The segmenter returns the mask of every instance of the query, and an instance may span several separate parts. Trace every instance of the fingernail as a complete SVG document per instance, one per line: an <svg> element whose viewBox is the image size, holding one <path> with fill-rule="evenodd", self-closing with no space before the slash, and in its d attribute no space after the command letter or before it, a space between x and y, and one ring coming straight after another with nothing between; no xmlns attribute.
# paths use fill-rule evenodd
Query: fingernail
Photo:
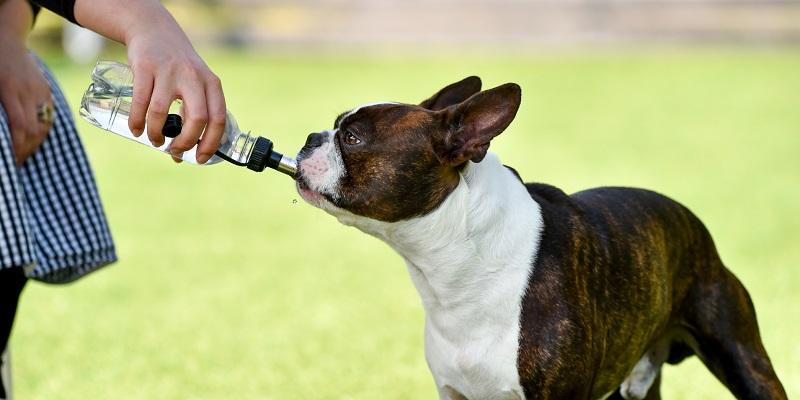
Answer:
<svg viewBox="0 0 800 400"><path fill-rule="evenodd" d="M210 158L210 156L206 154L198 154L196 157L197 160L199 164L205 164Z"/></svg>
<svg viewBox="0 0 800 400"><path fill-rule="evenodd" d="M143 129L141 128L134 128L132 131L132 132L135 137L139 137L143 132Z"/></svg>

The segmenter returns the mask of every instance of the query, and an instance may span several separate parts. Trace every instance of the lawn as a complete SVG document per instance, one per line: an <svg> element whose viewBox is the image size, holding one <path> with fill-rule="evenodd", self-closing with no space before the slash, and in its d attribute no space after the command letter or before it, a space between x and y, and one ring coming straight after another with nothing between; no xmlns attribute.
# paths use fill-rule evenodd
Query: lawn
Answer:
<svg viewBox="0 0 800 400"><path fill-rule="evenodd" d="M13 342L17 399L434 399L435 390L422 353L423 310L402 262L387 246L302 203L288 178L270 171L259 174L234 166L175 166L169 158L79 122L83 140L89 152L118 247L121 262L64 288L35 283L26 288ZM694 210L711 230L724 261L751 292L758 314L763 340L791 398L800 396L800 219L800 53L794 50L693 50L557 53L535 56L500 55L487 59L467 55L365 58L358 55L263 56L213 52L207 61L223 80L228 103L240 126L271 138L280 152L295 153L308 133L329 127L338 113L365 102L387 100L418 102L445 84L475 73L489 87L513 80L523 87L523 103L516 120L491 148L528 180L552 183L569 192L600 185L640 186L666 193ZM723 399L732 398L696 358L665 370L663 393L667 399ZM76 67L52 57L51 63L75 109L88 80L91 67Z"/></svg>

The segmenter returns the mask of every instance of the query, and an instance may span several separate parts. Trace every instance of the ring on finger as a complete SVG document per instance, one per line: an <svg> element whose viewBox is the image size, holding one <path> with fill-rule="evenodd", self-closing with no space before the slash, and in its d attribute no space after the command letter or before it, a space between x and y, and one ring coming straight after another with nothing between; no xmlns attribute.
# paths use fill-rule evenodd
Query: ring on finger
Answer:
<svg viewBox="0 0 800 400"><path fill-rule="evenodd" d="M52 125L54 120L54 111L52 107L47 102L41 102L37 107L37 120L41 123L48 125Z"/></svg>

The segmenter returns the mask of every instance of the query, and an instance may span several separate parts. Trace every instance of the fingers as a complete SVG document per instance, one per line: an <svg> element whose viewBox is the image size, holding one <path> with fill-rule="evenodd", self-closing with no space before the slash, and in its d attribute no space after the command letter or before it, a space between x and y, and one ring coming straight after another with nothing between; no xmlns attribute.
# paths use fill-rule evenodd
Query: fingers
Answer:
<svg viewBox="0 0 800 400"><path fill-rule="evenodd" d="M27 120L22 103L18 99L13 97L9 98L2 98L3 106L7 114L13 148L16 161L20 166L27 156L27 144L29 135L26 129L31 126Z"/></svg>
<svg viewBox="0 0 800 400"><path fill-rule="evenodd" d="M164 144L164 138L162 131L171 104L175 97L175 91L170 82L169 77L156 77L152 94L146 116L147 134L149 139L154 146L159 147Z"/></svg>
<svg viewBox="0 0 800 400"><path fill-rule="evenodd" d="M36 122L32 127L30 139L33 146L38 147L43 141L54 123L55 115L55 111L51 95L48 92L46 97L37 102L32 102L31 105L27 106L25 110L34 110L32 113ZM48 107L50 114L41 118L39 114L42 107Z"/></svg>
<svg viewBox="0 0 800 400"><path fill-rule="evenodd" d="M145 120L149 104L153 90L154 80L153 74L146 69L140 68L134 66L133 70L134 76L134 85L129 118L128 122L129 128L136 138L143 133L145 126Z"/></svg>
<svg viewBox="0 0 800 400"><path fill-rule="evenodd" d="M29 100L30 96L26 96L21 99L3 99L3 105L6 111L8 117L13 149L16 163L20 166L39 147L46 137L52 126L52 122L44 123L38 119L38 111L42 103L37 103L33 101ZM45 103L52 108L52 100L48 99Z"/></svg>
<svg viewBox="0 0 800 400"><path fill-rule="evenodd" d="M205 94L201 85L197 85L197 81L193 81L181 89L180 95L183 99L184 119L183 127L180 134L170 143L170 153L175 157L180 158L183 152L187 151L196 146L205 128L208 121L208 117Z"/></svg>
<svg viewBox="0 0 800 400"><path fill-rule="evenodd" d="M25 132L26 130L26 147L33 141L35 136L40 130L40 125L44 125L39 121L38 115L39 111L39 104L30 97L32 96L27 96L27 98L23 98L23 113L26 125Z"/></svg>
<svg viewBox="0 0 800 400"><path fill-rule="evenodd" d="M205 94L208 111L208 123L197 150L197 161L202 164L208 161L214 154L219 146L225 132L226 116L226 108L224 96L219 78L212 74L206 85Z"/></svg>
<svg viewBox="0 0 800 400"><path fill-rule="evenodd" d="M148 138L154 146L161 147L165 142L162 130L173 101L177 99L182 99L182 110L183 124L180 135L170 141L169 151L177 162L184 152L196 147L196 158L198 163L205 163L214 155L224 135L226 119L225 99L220 81L207 67L190 46L183 51L154 52L152 47L161 48L162 41L147 42L145 37L144 45L137 45L138 40L129 44L129 59L134 67L134 86L129 119L129 129L137 136L143 129L147 131Z"/></svg>

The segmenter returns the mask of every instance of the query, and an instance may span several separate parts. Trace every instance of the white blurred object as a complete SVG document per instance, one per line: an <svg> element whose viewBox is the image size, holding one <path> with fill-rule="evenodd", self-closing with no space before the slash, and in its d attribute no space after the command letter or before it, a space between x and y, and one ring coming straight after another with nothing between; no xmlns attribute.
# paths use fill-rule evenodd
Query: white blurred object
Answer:
<svg viewBox="0 0 800 400"><path fill-rule="evenodd" d="M72 61L78 63L90 63L96 60L103 49L104 45L104 39L99 35L91 31L73 24L67 23L63 29L63 47L65 52Z"/></svg>

